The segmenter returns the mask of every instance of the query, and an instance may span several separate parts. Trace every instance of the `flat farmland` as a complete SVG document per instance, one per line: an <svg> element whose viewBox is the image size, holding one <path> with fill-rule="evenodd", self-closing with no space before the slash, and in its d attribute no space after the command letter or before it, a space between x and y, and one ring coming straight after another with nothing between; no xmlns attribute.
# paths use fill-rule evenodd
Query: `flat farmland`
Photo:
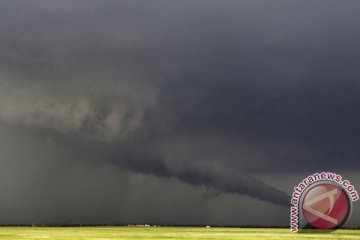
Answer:
<svg viewBox="0 0 360 240"><path fill-rule="evenodd" d="M187 239L191 240L200 239L219 239L223 240L256 239L360 239L360 230L339 230L329 233L298 233L294 234L289 232L289 229L269 228L236 228L216 227L212 228L198 227L0 227L0 240L15 240L46 239L63 240L67 239L72 240L86 240L129 239L133 240L138 239L146 239L159 240L170 239L174 240Z"/></svg>

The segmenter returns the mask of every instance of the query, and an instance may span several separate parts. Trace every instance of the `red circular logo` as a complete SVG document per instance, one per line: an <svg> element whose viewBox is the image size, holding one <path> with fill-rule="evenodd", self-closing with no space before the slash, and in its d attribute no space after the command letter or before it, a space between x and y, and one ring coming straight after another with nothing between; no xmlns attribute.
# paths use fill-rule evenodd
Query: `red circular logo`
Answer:
<svg viewBox="0 0 360 240"><path fill-rule="evenodd" d="M338 227L342 225L347 219L349 215L351 208L349 199L347 195L343 190L336 186L328 183L322 183L314 186L309 189L306 193L302 201L302 211L305 219L312 227L320 229L330 229Z"/></svg>

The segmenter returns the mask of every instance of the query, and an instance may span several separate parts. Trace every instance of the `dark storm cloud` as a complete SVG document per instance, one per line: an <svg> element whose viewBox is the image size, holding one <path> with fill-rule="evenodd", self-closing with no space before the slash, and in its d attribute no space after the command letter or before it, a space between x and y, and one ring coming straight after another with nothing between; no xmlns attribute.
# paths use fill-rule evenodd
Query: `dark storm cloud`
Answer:
<svg viewBox="0 0 360 240"><path fill-rule="evenodd" d="M359 60L358 1L319 1L315 2L263 1L150 1L0 1L0 119L2 125L31 132L37 138L49 138L63 151L80 155L78 161L89 161L101 164L113 164L130 171L177 179L195 186L203 185L227 193L240 193L276 204L287 205L287 194L253 177L255 173L279 174L286 172L323 170L323 166L339 171L359 169L357 143L360 136L357 126L360 116L357 110L360 104L359 89ZM77 154L88 151L90 155ZM68 163L64 161L65 170Z"/></svg>

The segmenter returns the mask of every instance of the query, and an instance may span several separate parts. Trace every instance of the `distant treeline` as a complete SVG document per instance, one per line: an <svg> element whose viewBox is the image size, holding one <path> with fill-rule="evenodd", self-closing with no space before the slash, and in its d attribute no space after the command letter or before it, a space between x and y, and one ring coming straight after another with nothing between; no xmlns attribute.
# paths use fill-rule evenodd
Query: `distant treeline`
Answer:
<svg viewBox="0 0 360 240"><path fill-rule="evenodd" d="M289 226L272 226L250 225L191 225L169 224L88 224L72 223L70 224L0 224L0 227L213 227L236 228L289 228ZM360 226L356 227L343 227L340 229L345 229L356 230L360 229Z"/></svg>

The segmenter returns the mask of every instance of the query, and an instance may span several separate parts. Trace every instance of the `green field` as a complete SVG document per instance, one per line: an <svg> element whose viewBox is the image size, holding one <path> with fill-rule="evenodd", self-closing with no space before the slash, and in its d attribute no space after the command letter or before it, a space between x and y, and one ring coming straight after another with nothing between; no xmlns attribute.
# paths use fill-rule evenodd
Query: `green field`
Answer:
<svg viewBox="0 0 360 240"><path fill-rule="evenodd" d="M223 240L256 239L360 239L360 230L340 230L330 233L317 234L313 233L301 233L293 234L287 229L255 228L222 228L188 227L0 227L0 240L18 240L47 239L62 240L66 239L73 240L83 240L87 239L96 240L119 239L156 239L160 240L169 239L175 240L196 239L219 239Z"/></svg>

